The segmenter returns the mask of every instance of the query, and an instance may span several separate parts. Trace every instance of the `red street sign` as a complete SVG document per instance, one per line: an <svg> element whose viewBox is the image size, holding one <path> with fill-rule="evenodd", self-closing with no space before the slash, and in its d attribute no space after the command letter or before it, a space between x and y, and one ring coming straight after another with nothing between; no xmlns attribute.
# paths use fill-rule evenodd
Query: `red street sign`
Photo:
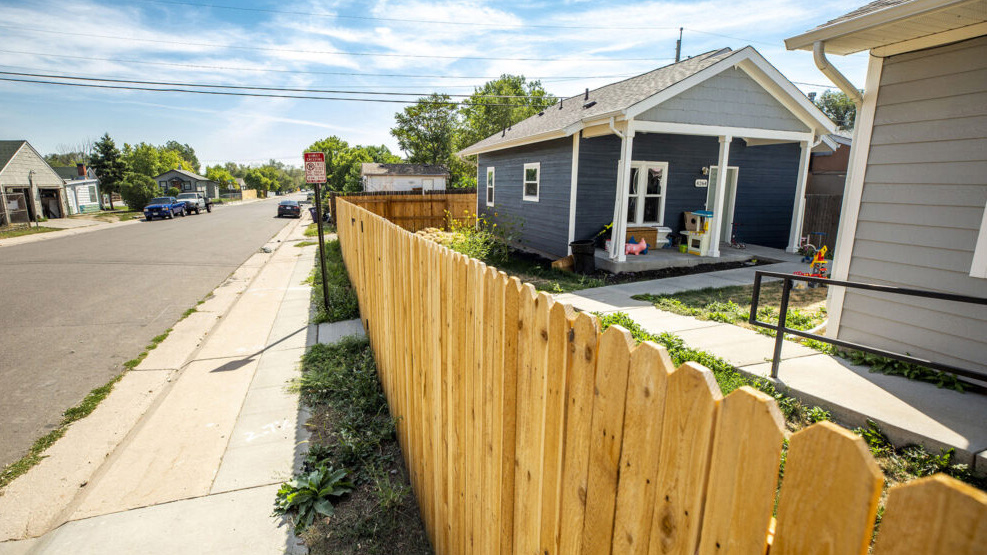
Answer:
<svg viewBox="0 0 987 555"><path fill-rule="evenodd" d="M325 154L322 152L304 152L304 162L306 178L306 183L324 183L327 181L326 177Z"/></svg>

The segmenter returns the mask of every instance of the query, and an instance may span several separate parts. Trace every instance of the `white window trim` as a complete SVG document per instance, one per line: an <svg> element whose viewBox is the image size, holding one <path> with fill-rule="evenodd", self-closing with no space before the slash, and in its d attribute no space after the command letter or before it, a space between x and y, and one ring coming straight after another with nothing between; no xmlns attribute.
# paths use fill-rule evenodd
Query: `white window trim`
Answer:
<svg viewBox="0 0 987 555"><path fill-rule="evenodd" d="M495 173L495 167L491 166L486 169L486 179L485 198L487 207L493 207L495 204L495 195L496 197L495 184L496 180Z"/></svg>
<svg viewBox="0 0 987 555"><path fill-rule="evenodd" d="M643 200L646 196L646 182L644 187L639 187L637 196L638 200L635 207L634 222L627 222L628 225L641 226L655 225L660 227L664 226L665 206L666 206L669 163L661 161L645 161L631 160L631 168L637 169L639 176L644 175L642 172L643 168L650 166L661 166L663 170L663 178L661 188L660 198L659 217L658 222L643 222L644 204Z"/></svg>
<svg viewBox="0 0 987 555"><path fill-rule="evenodd" d="M540 168L540 162L534 163L527 163L523 165L522 180L522 198L524 201L535 202L539 202L540 188L540 179L541 175ZM526 176L528 169L534 169L537 171L535 183L536 191L536 195L526 195L526 186L528 183Z"/></svg>
<svg viewBox="0 0 987 555"><path fill-rule="evenodd" d="M971 265L970 276L977 278L987 279L987 206L985 206L983 215Z"/></svg>

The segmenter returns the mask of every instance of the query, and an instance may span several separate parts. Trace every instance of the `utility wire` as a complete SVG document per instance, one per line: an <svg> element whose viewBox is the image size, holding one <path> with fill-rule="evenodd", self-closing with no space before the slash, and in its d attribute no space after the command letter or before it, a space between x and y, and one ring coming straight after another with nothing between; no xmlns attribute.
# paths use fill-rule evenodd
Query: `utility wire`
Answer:
<svg viewBox="0 0 987 555"><path fill-rule="evenodd" d="M480 56L462 56L383 53L343 51L325 51L229 45L214 43L206 43L186 42L92 34L86 33L85 37L124 41L174 45L183 46L195 46L244 50L310 54L405 58L501 61L577 62L649 61L668 60L673 58L519 58ZM64 36L64 31L4 25L0 25L0 28L22 31L53 34Z"/></svg>
<svg viewBox="0 0 987 555"><path fill-rule="evenodd" d="M601 30L677 30L678 26L673 27L653 26L589 26L505 23L468 22L460 21L416 19L346 15L323 12L310 12L282 10L211 4L205 4L167 0L140 0L146 3L150 3L231 10L246 12L252 12L345 19L371 21L380 21L427 24L521 29L526 28Z"/></svg>
<svg viewBox="0 0 987 555"><path fill-rule="evenodd" d="M272 87L210 84L117 79L66 75L0 71L0 75L9 75L23 77L103 82L148 85L225 89L256 90L261 91L294 92L329 94L351 94L397 96L422 96L422 93L404 92L352 91L344 90ZM516 98L531 99L536 98L526 95L512 95L478 94L476 96L484 98ZM475 95L467 94L451 94L437 93L452 97L471 98Z"/></svg>
<svg viewBox="0 0 987 555"><path fill-rule="evenodd" d="M153 61L67 55L25 51L0 49L0 53L7 53L82 60L153 65L199 69L226 70L299 74L348 76L371 77L386 77L444 79L496 79L502 76L464 75L459 76L445 75L399 74L383 74L375 73L290 70L251 67L219 66ZM539 80L547 82L587 79L622 78L637 74L613 74L609 75L534 77L526 77L530 80ZM447 85L472 87L475 85Z"/></svg>
<svg viewBox="0 0 987 555"><path fill-rule="evenodd" d="M17 82L21 83L55 85L107 89L198 94L209 95L272 98L282 98L312 100L346 101L378 103L416 104L419 100L408 100L369 98L336 97L253 93L227 91L180 89L182 88L155 88L118 85L105 85L90 83L47 81L35 79L24 79L8 77L0 77L0 81ZM478 105L496 107L517 107L517 104L473 103L467 105ZM434 102L439 105L457 106L467 104L463 102Z"/></svg>

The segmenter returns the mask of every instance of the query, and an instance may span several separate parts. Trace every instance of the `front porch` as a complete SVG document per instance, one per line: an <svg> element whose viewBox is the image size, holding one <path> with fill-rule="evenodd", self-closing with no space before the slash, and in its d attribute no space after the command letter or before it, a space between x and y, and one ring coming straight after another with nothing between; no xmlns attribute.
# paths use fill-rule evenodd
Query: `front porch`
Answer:
<svg viewBox="0 0 987 555"><path fill-rule="evenodd" d="M801 255L789 253L784 250L748 244L744 249L734 249L727 243L720 243L719 256L701 256L685 253L669 248L649 250L648 254L640 255L629 255L622 261L610 258L609 253L603 249L595 249L596 268L616 274L622 273L660 270L670 268L681 268L698 266L704 264L716 264L732 262L742 262L754 259L763 260L772 260L780 262L801 262Z"/></svg>

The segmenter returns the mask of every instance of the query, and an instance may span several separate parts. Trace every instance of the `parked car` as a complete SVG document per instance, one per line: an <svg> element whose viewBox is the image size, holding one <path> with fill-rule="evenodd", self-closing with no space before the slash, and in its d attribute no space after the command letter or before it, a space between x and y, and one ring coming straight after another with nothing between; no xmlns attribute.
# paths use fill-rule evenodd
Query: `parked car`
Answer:
<svg viewBox="0 0 987 555"><path fill-rule="evenodd" d="M286 200L279 201L277 217L288 216L297 218L301 217L300 207L298 202L294 200Z"/></svg>
<svg viewBox="0 0 987 555"><path fill-rule="evenodd" d="M197 216L203 209L211 213L212 201L204 193L198 192L190 192L188 193L182 193L177 196L178 200L183 201L186 205L184 210L188 213L194 212Z"/></svg>
<svg viewBox="0 0 987 555"><path fill-rule="evenodd" d="M158 197L153 199L145 206L144 210L145 220L150 221L156 217L173 219L177 215L184 217L186 204L175 197Z"/></svg>
<svg viewBox="0 0 987 555"><path fill-rule="evenodd" d="M314 202L314 192L308 192L306 198L305 202L310 204Z"/></svg>

